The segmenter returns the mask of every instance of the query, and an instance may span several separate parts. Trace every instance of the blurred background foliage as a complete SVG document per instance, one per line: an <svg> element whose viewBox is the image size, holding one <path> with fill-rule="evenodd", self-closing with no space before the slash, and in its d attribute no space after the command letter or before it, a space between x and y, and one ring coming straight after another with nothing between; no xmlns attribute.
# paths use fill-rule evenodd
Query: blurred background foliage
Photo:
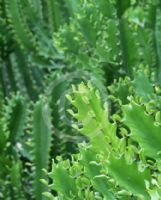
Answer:
<svg viewBox="0 0 161 200"><path fill-rule="evenodd" d="M127 96L131 95L141 96L145 101L149 101L151 96L155 96L157 108L160 108L159 95L153 95L153 84L155 84L157 92L161 82L161 5L160 1L154 0L76 0L0 0L0 101L1 105L0 110L0 130L1 134L0 145L0 159L1 163L0 170L0 199L36 199L40 200L46 198L41 194L48 190L46 186L40 183L40 179L47 179L45 173L41 169L51 170L51 159L59 155L63 158L71 158L71 154L78 152L78 143L89 139L77 130L72 128L72 124L76 121L65 111L68 109L75 109L66 99L65 95L71 93L71 85L91 81L92 85L101 92L99 93L105 102L108 97L109 109L112 114L116 112L120 114L120 101L124 104L128 103Z"/></svg>

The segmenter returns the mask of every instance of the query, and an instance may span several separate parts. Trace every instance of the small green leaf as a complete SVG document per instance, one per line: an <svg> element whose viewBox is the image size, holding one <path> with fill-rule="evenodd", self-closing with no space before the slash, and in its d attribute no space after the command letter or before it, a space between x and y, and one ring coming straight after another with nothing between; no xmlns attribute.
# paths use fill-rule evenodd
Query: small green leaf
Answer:
<svg viewBox="0 0 161 200"><path fill-rule="evenodd" d="M125 117L124 122L125 120L125 124L129 127L131 131L131 135L133 139L137 141L144 151L146 155L151 157L153 158L157 158L161 156L158 154L161 150L161 129L160 127L155 125L154 122L153 118L150 115L146 114L143 107L139 105L134 102L132 102L128 105L122 107Z"/></svg>
<svg viewBox="0 0 161 200"><path fill-rule="evenodd" d="M142 200L144 197L146 200L150 200L150 196L148 194L146 190L145 181L150 181L150 174L149 170L145 170L144 172L139 172L138 168L136 163L130 164L130 165L125 162L127 161L123 158L117 159L111 156L109 159L109 162L108 166L109 174L111 174L119 185L130 191L135 195L139 197L140 196L142 196Z"/></svg>

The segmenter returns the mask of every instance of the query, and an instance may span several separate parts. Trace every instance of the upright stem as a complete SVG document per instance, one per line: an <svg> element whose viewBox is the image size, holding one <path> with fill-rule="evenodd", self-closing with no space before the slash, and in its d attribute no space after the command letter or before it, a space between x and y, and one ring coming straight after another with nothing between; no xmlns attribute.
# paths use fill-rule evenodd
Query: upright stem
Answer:
<svg viewBox="0 0 161 200"><path fill-rule="evenodd" d="M132 72L131 68L132 69L130 65L129 67L128 56L129 56L128 53L127 41L125 28L124 27L124 22L122 16L122 10L123 10L121 2L118 1L117 4L117 11L118 23L118 27L120 31L120 38L122 53L123 65L126 71L127 75L132 76Z"/></svg>
<svg viewBox="0 0 161 200"><path fill-rule="evenodd" d="M155 6L154 12L154 16L153 20L154 23L153 32L154 30L153 34L154 40L153 38L154 44L154 46L156 58L157 76L157 81L160 86L161 84L161 43L160 34L161 22L160 23L161 18L159 19L157 18L161 16L158 16L161 14L159 9L156 7ZM158 24L159 22L160 24L160 25Z"/></svg>

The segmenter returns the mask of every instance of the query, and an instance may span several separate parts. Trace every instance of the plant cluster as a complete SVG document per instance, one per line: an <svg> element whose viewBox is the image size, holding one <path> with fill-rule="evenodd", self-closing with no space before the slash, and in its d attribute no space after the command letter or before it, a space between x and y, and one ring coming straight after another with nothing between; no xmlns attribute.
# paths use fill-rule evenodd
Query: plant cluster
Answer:
<svg viewBox="0 0 161 200"><path fill-rule="evenodd" d="M66 200L122 199L159 200L161 196L161 160L160 156L161 148L161 127L161 87L161 5L160 0L42 0L0 0L0 106L0 199L13 200L21 200L30 199L43 200L47 199Z"/></svg>

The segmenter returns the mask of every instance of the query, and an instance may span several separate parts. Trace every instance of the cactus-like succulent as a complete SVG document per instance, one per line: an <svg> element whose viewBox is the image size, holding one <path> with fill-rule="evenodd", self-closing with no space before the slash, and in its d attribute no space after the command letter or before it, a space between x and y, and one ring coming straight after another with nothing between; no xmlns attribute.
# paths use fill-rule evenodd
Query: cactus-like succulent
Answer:
<svg viewBox="0 0 161 200"><path fill-rule="evenodd" d="M160 184L160 130L161 88L161 4L159 0L66 0L0 0L0 147L0 199L36 199L40 200L49 199L65 200L72 199L80 200L107 199L146 199L159 200L161 195Z"/></svg>

